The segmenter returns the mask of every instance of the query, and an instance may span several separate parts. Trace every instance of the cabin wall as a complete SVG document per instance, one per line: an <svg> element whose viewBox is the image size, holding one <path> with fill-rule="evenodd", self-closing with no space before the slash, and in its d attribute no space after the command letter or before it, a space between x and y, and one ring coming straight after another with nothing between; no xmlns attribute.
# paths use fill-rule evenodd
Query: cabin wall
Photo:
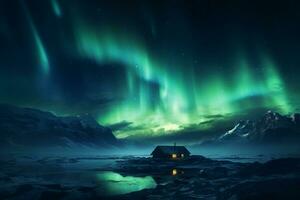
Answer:
<svg viewBox="0 0 300 200"><path fill-rule="evenodd" d="M153 158L165 158L172 159L172 154L165 154L160 152L156 152L152 154ZM184 156L182 158L181 153L177 154L176 153L176 158L178 159L182 159L188 157L189 155L190 154L185 154L183 153Z"/></svg>
<svg viewBox="0 0 300 200"><path fill-rule="evenodd" d="M159 153L153 153L153 158L171 158L171 155L167 154Z"/></svg>

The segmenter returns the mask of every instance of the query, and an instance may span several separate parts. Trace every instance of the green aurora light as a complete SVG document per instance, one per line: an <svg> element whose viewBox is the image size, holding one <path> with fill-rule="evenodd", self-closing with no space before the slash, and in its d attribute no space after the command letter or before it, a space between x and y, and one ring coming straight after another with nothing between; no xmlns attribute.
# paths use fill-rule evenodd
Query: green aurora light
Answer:
<svg viewBox="0 0 300 200"><path fill-rule="evenodd" d="M48 56L46 50L37 30L35 25L33 21L29 11L25 4L26 3L22 1L24 10L32 32L36 47L38 56L39 64L41 66L43 74L48 74L49 70L49 63Z"/></svg>
<svg viewBox="0 0 300 200"><path fill-rule="evenodd" d="M87 58L94 60L100 65L107 63L120 63L127 67L127 83L124 84L125 100L107 109L107 112L101 114L98 119L99 122L106 125L124 121L133 122L131 126L136 128L117 131L114 134L119 138L123 138L140 135L156 135L172 133L187 127L191 124L199 124L210 119L205 116L222 115L229 115L249 109L260 107L272 109L276 109L283 113L288 113L292 111L286 92L284 83L280 76L275 63L267 54L258 56L263 70L259 74L255 71L248 60L246 55L238 54L236 61L233 65L236 70L230 74L226 74L214 71L204 76L197 74L192 71L186 71L178 66L166 66L159 60L152 57L142 42L128 34L122 34L118 31L100 30L96 30L81 24L77 24L75 31L78 50L81 56ZM145 83L143 82L156 82L159 86L158 97L153 97L153 93ZM208 127L199 125L199 130ZM255 104L250 98L256 97ZM200 66L209 68L211 66ZM137 80L137 77L144 81Z"/></svg>
<svg viewBox="0 0 300 200"><path fill-rule="evenodd" d="M61 17L62 15L61 9L59 4L57 0L51 0L51 4L54 12L57 17Z"/></svg>

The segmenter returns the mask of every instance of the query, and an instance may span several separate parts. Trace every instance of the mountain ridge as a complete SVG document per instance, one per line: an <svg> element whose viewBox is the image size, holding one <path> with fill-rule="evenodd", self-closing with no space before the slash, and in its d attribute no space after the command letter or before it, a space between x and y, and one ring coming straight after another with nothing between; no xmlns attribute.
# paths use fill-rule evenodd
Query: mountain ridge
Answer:
<svg viewBox="0 0 300 200"><path fill-rule="evenodd" d="M51 112L41 111L37 109L29 108L25 108L4 104L0 104L0 128L1 136L0 140L1 148L6 148L10 149L17 148L34 148L57 147L65 147L72 148L80 146L103 148L110 146L117 146L118 142L110 128L100 125L92 116L87 115L60 117L53 114Z"/></svg>
<svg viewBox="0 0 300 200"><path fill-rule="evenodd" d="M238 141L249 142L257 143L257 142L261 143L266 142L270 143L275 142L281 142L282 139L287 140L291 140L296 139L300 141L300 113L295 113L291 115L282 115L276 112L269 111L260 118L256 120L242 120L237 123L233 128L229 130L218 138L217 139L218 142Z"/></svg>

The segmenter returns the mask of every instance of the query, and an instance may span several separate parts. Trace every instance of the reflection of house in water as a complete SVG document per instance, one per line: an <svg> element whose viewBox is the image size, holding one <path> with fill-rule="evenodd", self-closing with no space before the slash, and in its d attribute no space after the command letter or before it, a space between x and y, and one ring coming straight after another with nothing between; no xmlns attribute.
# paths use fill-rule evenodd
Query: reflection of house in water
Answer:
<svg viewBox="0 0 300 200"><path fill-rule="evenodd" d="M174 145L175 146L157 146L151 154L153 157L154 158L161 158L178 159L183 159L189 156L190 154L190 152L185 148L187 147L181 146L176 146L176 142Z"/></svg>
<svg viewBox="0 0 300 200"><path fill-rule="evenodd" d="M184 174L184 171L182 169L178 169L174 168L171 170L171 175L174 176L180 175Z"/></svg>
<svg viewBox="0 0 300 200"><path fill-rule="evenodd" d="M177 169L172 169L172 175L175 176L177 175Z"/></svg>

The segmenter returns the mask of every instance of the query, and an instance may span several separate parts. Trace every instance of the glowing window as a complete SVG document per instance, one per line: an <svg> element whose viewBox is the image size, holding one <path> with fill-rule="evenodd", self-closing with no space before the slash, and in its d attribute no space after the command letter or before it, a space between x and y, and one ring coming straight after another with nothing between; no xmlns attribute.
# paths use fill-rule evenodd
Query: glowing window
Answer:
<svg viewBox="0 0 300 200"><path fill-rule="evenodd" d="M184 154L181 154L181 157L184 157Z"/></svg>
<svg viewBox="0 0 300 200"><path fill-rule="evenodd" d="M177 158L177 155L176 154L172 154L172 158Z"/></svg>
<svg viewBox="0 0 300 200"><path fill-rule="evenodd" d="M175 169L172 170L172 174L173 176L177 175L177 170Z"/></svg>

